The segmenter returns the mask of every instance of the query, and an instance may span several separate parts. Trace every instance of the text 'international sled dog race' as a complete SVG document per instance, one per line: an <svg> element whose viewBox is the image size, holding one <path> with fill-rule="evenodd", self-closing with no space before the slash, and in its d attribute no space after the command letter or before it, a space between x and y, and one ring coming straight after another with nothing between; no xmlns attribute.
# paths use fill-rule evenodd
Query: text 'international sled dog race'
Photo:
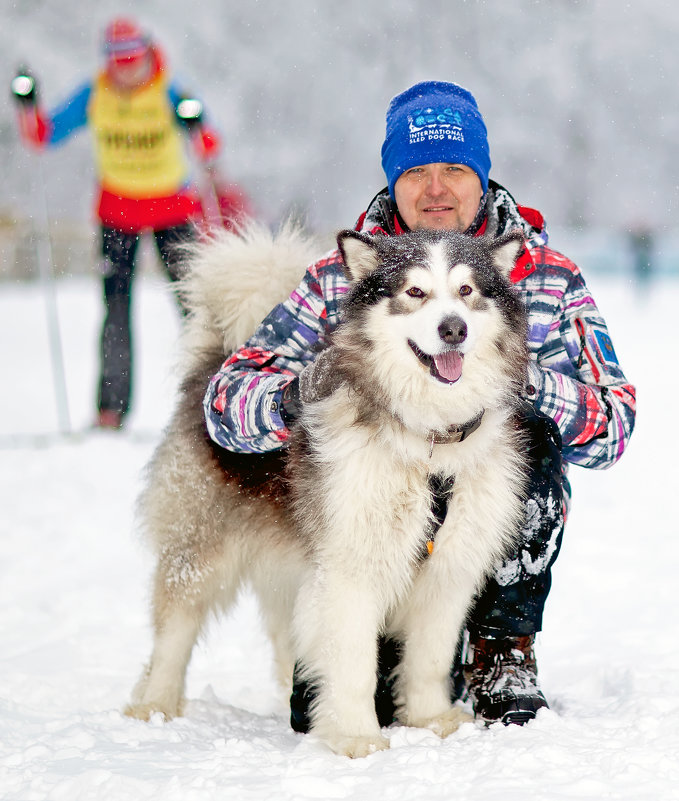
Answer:
<svg viewBox="0 0 679 801"><path fill-rule="evenodd" d="M389 746L375 714L376 642L385 635L403 644L394 683L397 720L405 726L428 727L444 738L470 717L450 699L450 667L470 603L488 573L516 537L524 516L525 450L515 417L527 365L524 308L507 279L524 244L518 232L494 240L444 232L420 232L387 238L343 231L337 236L349 282L341 323L330 337L333 390L304 405L285 450L259 455L234 454L214 445L207 435L201 402L208 382L230 351L245 341L271 306L287 297L313 254L301 234L285 228L276 239L256 225L238 234L224 232L195 250L182 290L189 308L181 392L177 409L149 467L139 505L140 521L157 556L153 598L154 652L125 712L143 720L158 712L169 719L183 712L185 675L193 647L209 612L228 609L245 582L255 590L275 650L278 676L289 691L294 664L317 691L310 713L310 730L337 753L360 757ZM432 512L432 482L451 488L446 517L440 527Z"/></svg>

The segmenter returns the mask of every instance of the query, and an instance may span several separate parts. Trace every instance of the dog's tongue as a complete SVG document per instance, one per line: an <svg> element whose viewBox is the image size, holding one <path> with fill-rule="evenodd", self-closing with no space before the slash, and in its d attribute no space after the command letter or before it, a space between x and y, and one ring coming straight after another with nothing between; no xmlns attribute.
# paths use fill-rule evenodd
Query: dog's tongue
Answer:
<svg viewBox="0 0 679 801"><path fill-rule="evenodd" d="M462 371L462 357L457 351L450 351L433 357L435 366L437 371L441 377L450 382L454 382L459 379Z"/></svg>

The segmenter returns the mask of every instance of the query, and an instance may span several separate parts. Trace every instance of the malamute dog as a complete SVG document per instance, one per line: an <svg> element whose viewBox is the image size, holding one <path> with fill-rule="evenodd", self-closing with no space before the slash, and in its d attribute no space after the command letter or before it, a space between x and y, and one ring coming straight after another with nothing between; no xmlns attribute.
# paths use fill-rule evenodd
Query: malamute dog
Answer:
<svg viewBox="0 0 679 801"><path fill-rule="evenodd" d="M235 344L218 306L229 302L231 282L218 277L226 271L245 276L253 261L265 264L277 255L275 244L263 263L258 254L258 236L250 234L249 248L234 233L200 253L184 286L191 313L188 329L190 365L176 413L150 464L140 507L142 522L158 557L153 602L155 637L151 661L136 688L128 714L143 719L158 711L168 718L182 713L184 679L192 649L208 612L228 608L244 581L255 589L275 648L280 679L289 684L294 662L318 692L310 713L311 730L338 753L360 757L389 746L377 722L374 703L378 637L386 634L404 645L395 683L397 716L404 725L429 727L443 738L469 717L450 700L450 667L468 608L487 574L512 542L522 522L526 464L515 414L527 364L525 313L507 278L524 243L519 233L491 240L441 232L420 232L390 238L343 231L337 238L351 286L327 356L332 366L333 391L305 404L286 451L257 456L228 453L207 437L201 401L209 379ZM432 513L432 482L451 489L445 520L438 528Z"/></svg>

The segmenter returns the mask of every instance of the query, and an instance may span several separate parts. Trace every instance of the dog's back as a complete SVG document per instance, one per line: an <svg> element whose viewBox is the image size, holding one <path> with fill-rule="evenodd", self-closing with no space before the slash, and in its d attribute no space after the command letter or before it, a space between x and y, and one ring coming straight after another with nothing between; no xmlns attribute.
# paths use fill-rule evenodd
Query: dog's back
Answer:
<svg viewBox="0 0 679 801"><path fill-rule="evenodd" d="M203 398L209 381L231 351L246 340L274 305L286 299L300 279L317 245L291 224L285 225L276 236L259 224L253 223L235 233L220 230L207 240L183 247L187 271L177 288L188 314L180 345L180 384L177 406L163 438L147 468L145 487L138 501L139 521L148 541L160 557L170 552L213 553L225 537L238 536L243 526L224 526L228 518L225 507L234 514L246 514L253 502L260 500L279 516L287 489L282 477L282 456L275 453L256 456L233 454L217 447L207 435L202 409Z"/></svg>

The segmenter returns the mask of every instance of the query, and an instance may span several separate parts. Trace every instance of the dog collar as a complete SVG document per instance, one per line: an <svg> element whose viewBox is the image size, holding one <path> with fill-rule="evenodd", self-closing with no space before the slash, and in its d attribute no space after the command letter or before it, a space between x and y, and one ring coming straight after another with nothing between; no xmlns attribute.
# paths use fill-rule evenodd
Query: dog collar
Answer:
<svg viewBox="0 0 679 801"><path fill-rule="evenodd" d="M431 458L434 445L439 444L448 444L461 442L478 429L481 423L485 410L481 410L479 414L466 423L458 425L452 425L443 433L433 430L430 433L427 438L430 443L430 448L429 457Z"/></svg>

